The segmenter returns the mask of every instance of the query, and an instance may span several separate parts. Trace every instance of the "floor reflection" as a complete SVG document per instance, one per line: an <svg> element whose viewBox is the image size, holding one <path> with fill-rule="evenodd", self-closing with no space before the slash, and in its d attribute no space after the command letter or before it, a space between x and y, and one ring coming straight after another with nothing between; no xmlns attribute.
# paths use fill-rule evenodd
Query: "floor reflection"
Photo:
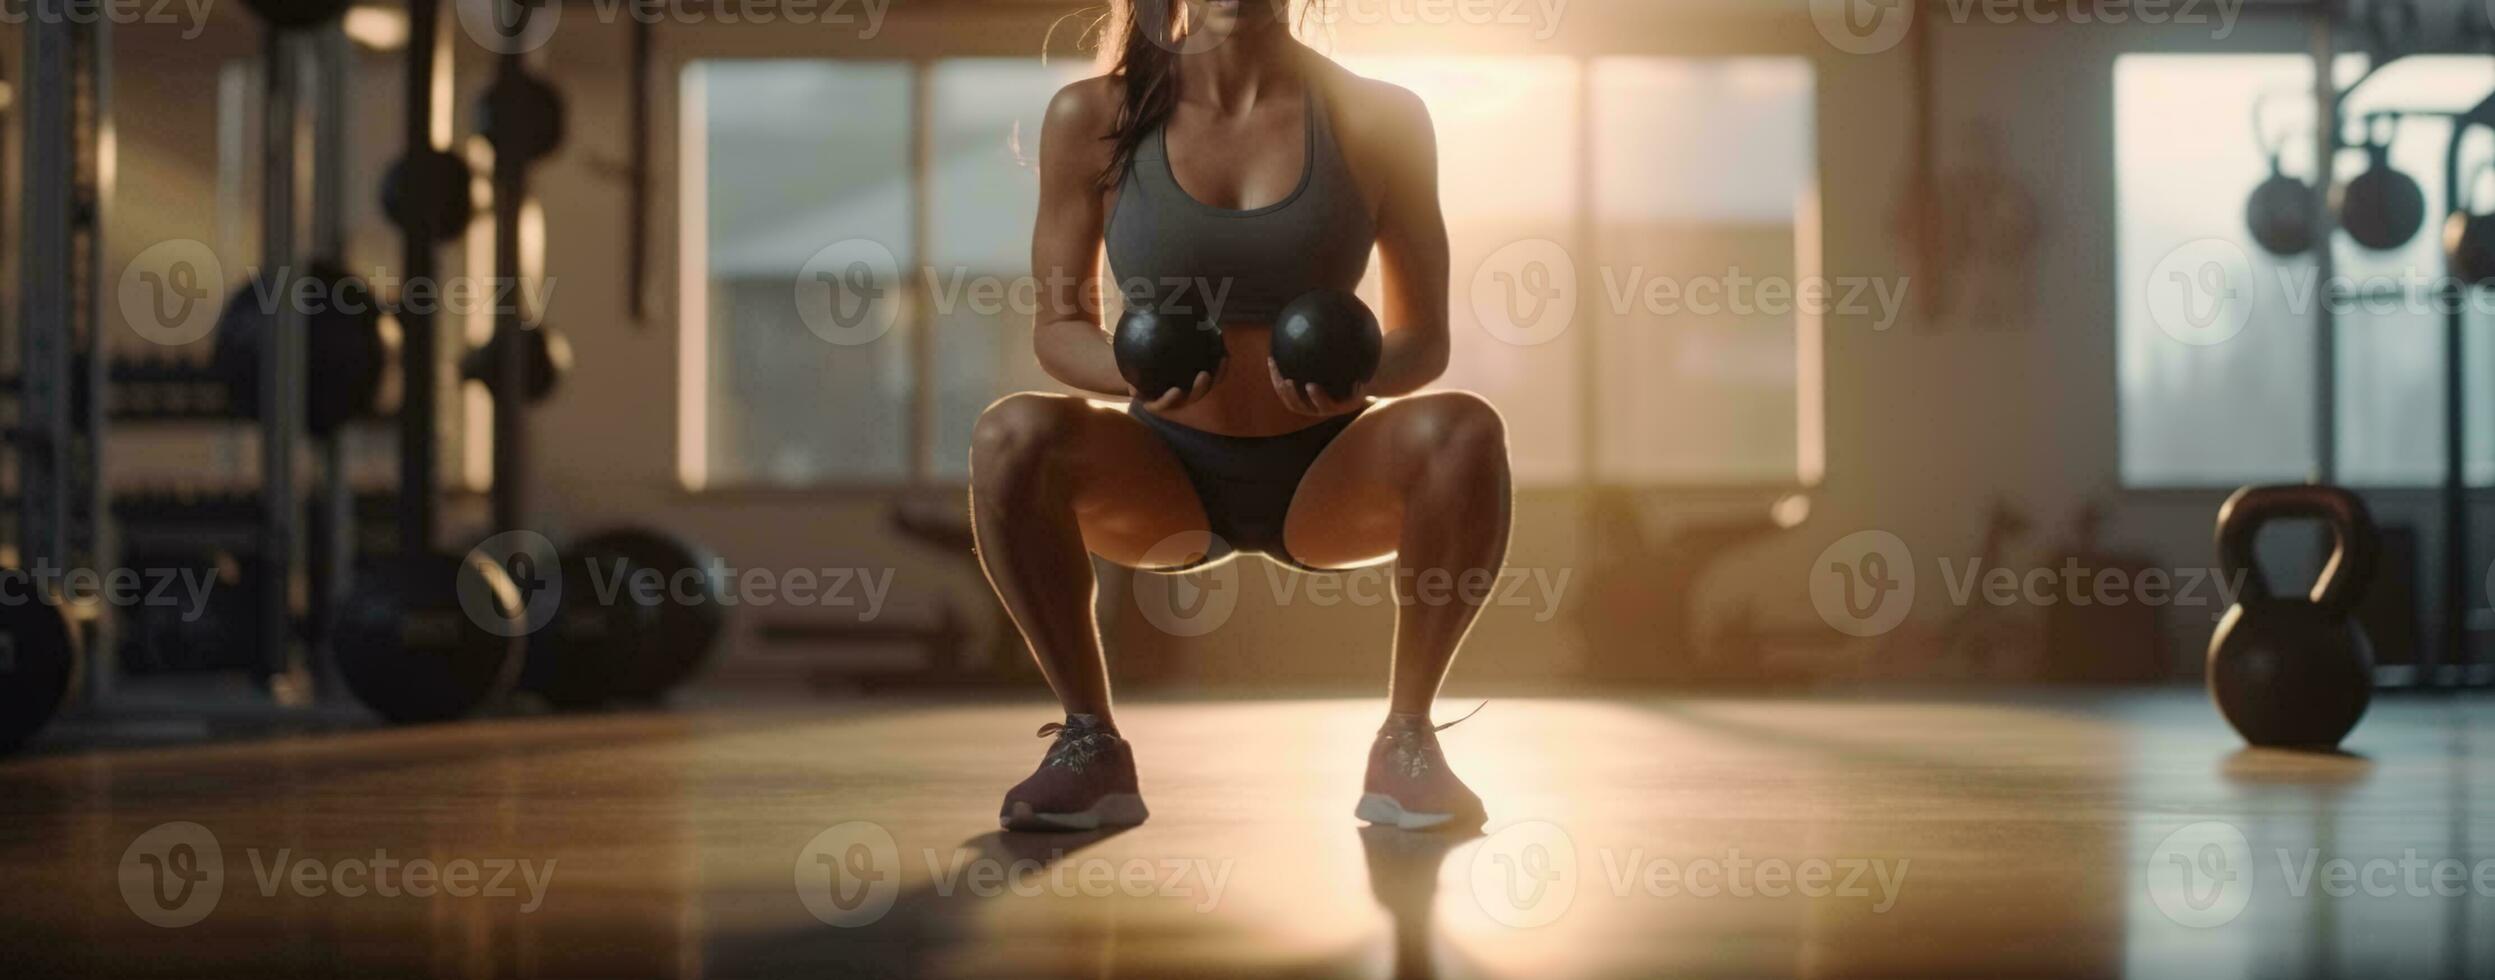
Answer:
<svg viewBox="0 0 2495 980"><path fill-rule="evenodd" d="M550 719L170 747L75 749L0 762L0 857L16 887L0 891L0 939L16 975L113 975L1395 977L1898 975L2483 976L2495 971L2495 760L2476 754L2495 705L2386 697L2339 755L2245 750L2200 696L2186 692L2023 701L1513 700L1442 737L1469 782L1493 804L1486 838L1361 829L1351 816L1373 717L1371 701L1136 703L1120 721L1137 742L1154 819L1122 833L1016 834L994 830L995 794L1028 770L1031 704L943 704ZM380 899L265 891L258 873L278 852L335 865L383 849L395 858L532 860L556 868L542 907L455 897ZM226 870L222 904L196 926L164 929L135 915L116 874L137 837L177 820L213 828ZM1697 891L1693 874L1866 862L1898 876L1853 896L1792 890ZM890 906L854 922L823 919L808 901L809 881L888 885ZM821 866L817 839L849 826L872 828L890 856ZM1502 906L1499 882L1529 869L1535 898Z"/></svg>
<svg viewBox="0 0 2495 980"><path fill-rule="evenodd" d="M1412 833L1393 828L1369 826L1357 830L1365 857L1371 895L1390 918L1393 950L1391 977L1407 980L1471 974L1472 970L1456 968L1457 964L1440 962L1441 957L1455 954L1442 950L1434 923L1442 870L1450 853L1482 836L1477 833Z"/></svg>

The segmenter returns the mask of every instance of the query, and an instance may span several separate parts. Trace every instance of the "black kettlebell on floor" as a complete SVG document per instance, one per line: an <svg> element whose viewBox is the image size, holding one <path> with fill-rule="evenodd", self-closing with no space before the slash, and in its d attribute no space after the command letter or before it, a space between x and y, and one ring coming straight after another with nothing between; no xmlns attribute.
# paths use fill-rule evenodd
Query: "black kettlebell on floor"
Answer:
<svg viewBox="0 0 2495 980"><path fill-rule="evenodd" d="M1382 334L1378 319L1366 304L1350 291L1329 288L1308 292L1285 306L1276 319L1270 347L1275 366L1284 379L1300 385L1315 384L1336 399L1349 398L1356 386L1373 378L1378 368L1382 350Z"/></svg>
<svg viewBox="0 0 2495 980"><path fill-rule="evenodd" d="M2218 514L2217 547L2221 569L2229 582L2241 582L2239 602L2226 615L2213 638L2206 667L2207 685L2222 715L2251 745L2327 749L2337 746L2361 719L2371 698L2374 662L2369 639L2351 616L2374 576L2379 536L2365 503L2353 493L2335 486L2299 485L2242 488L2230 497ZM2323 521L2334 539L2333 552L2307 597L2279 596L2265 579L2253 552L2259 530L2276 521L2299 518Z"/></svg>
<svg viewBox="0 0 2495 980"><path fill-rule="evenodd" d="M2477 213L2474 209L2475 201L2457 206L2447 220L2445 231L2445 243L2454 275L2467 285L2495 285L2495 212ZM2488 173L2495 173L2495 163L2486 168Z"/></svg>
<svg viewBox="0 0 2495 980"><path fill-rule="evenodd" d="M1217 372L1227 355L1219 325L1210 318L1199 314L1159 311L1139 305L1128 309L1120 318L1113 334L1113 351L1122 377L1148 402L1172 390L1190 391L1198 375Z"/></svg>
<svg viewBox="0 0 2495 980"><path fill-rule="evenodd" d="M2338 189L2338 208L2341 224L2360 245L2378 251L2394 250L2408 243L2421 228L2425 217L2424 193L2414 178L2393 168L2389 155L2398 130L2398 116L2376 115L2367 117L2365 149L2370 160L2368 169ZM2376 120L2389 120L2390 130L2378 140L2375 133Z"/></svg>

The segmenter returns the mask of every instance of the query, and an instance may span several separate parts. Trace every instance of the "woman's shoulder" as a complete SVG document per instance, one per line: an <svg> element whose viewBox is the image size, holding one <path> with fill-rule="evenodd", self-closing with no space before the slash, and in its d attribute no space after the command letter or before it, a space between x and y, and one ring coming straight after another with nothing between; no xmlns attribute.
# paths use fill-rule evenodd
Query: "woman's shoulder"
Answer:
<svg viewBox="0 0 2495 980"><path fill-rule="evenodd" d="M1077 80L1062 87L1051 99L1042 126L1041 141L1043 158L1054 157L1078 168L1096 172L1109 165L1111 148L1108 138L1117 125L1122 97L1115 76L1103 75Z"/></svg>
<svg viewBox="0 0 2495 980"><path fill-rule="evenodd" d="M1115 125L1123 97L1119 81L1114 75L1104 74L1073 81L1061 87L1050 100L1045 123L1051 128L1067 127L1097 134L1104 134Z"/></svg>
<svg viewBox="0 0 2495 980"><path fill-rule="evenodd" d="M1361 76L1330 58L1318 57L1313 77L1327 94L1329 108L1342 125L1361 131L1407 136L1428 132L1431 127L1430 116L1426 105L1418 95L1405 87L1383 80Z"/></svg>

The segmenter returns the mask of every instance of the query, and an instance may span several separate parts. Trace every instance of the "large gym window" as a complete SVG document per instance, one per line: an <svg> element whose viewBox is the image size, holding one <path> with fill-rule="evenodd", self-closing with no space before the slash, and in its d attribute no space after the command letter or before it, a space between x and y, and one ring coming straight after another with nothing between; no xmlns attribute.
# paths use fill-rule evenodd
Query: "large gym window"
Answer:
<svg viewBox="0 0 2495 980"><path fill-rule="evenodd" d="M930 62L773 59L699 61L687 67L682 84L686 315L680 471L689 487L807 487L892 484L966 475L967 436L978 411L1004 391L1047 386L1028 353L1028 307L972 290L1025 277L1036 186L1027 151L1050 93L1080 69L1031 59L958 59Z"/></svg>
<svg viewBox="0 0 2495 980"><path fill-rule="evenodd" d="M1807 277L1817 271L1814 73L1803 58L1368 57L1346 54L1352 70L1410 87L1429 103L1439 132L1443 200L1452 234L1453 365L1441 386L1482 391L1509 416L1516 474L1525 484L1798 484L1820 475L1818 321L1806 311L1713 303L1650 308L1642 294L1621 306L1622 287ZM1048 96L1090 64L997 58L883 62L808 60L696 61L685 71L682 91L685 336L680 470L691 487L886 485L965 476L968 433L981 407L1015 389L1064 390L1039 372L1029 347L1029 309L968 300L957 286L1026 277L1038 127ZM1476 292L1498 272L1493 256L1520 243L1551 243L1574 263L1575 317L1521 344L1478 321Z"/></svg>
<svg viewBox="0 0 2495 980"><path fill-rule="evenodd" d="M2317 309L2323 295L2313 254L2281 258L2256 245L2246 229L2246 200L2271 171L2268 157L2254 135L2256 103L2265 137L2279 144L2284 173L2309 182L2316 171L2311 60L2301 55L2158 55L2122 56L2114 66L2120 471L2129 486L2207 486L2309 478L2320 464ZM2403 245L2382 251L2364 248L2342 233L2331 243L2335 282L2359 291L2336 318L2333 349L2335 480L2367 486L2432 485L2443 479L2443 325L2423 294L2443 273L2438 224L2431 220ZM2388 65L2344 106L2353 138L2368 110L2385 106L2461 108L2495 76L2490 59L2419 57ZM2389 137L2391 166L2418 179L2429 216L2447 211L2441 176L2449 124L2411 116ZM2473 425L2468 433L2469 479L2480 484L2495 476L2495 426ZM2495 370L2495 348L2472 328L2466 371L2480 378ZM2468 418L2495 418L2495 397L2482 389L2466 392ZM2370 166L2363 150L2348 150L2335 163L2343 181ZM2490 148L2482 137L2463 147L2464 161L2489 160ZM2363 63L2352 56L2337 72L2352 79Z"/></svg>

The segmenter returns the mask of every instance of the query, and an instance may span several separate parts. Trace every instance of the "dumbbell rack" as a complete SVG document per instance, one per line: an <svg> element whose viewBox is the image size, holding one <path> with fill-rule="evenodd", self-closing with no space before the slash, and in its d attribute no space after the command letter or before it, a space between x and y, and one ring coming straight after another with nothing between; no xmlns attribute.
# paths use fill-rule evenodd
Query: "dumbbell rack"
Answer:
<svg viewBox="0 0 2495 980"><path fill-rule="evenodd" d="M2495 48L2475 11L2462 4L2460 30L2443 35L2422 31L2415 6L2398 0L2327 0L2313 18L2312 45L2318 174L2314 182L2318 283L2334 281L2332 238L2338 219L2326 195L2338 185L2336 162L2340 150L2361 148L2346 138L2344 104L2387 66L2407 57L2443 51L2484 52ZM2483 632L2495 614L2477 607L2479 577L2472 574L2466 437L2467 431L2465 352L2467 337L2465 290L2455 275L2431 297L2444 314L2444 452L2446 468L2438 499L2442 529L2441 630L2418 651L2416 684L2430 688L2495 687L2495 666L2477 661L2471 634ZM2332 483L2338 474L2336 319L2331 303L2317 304L2315 390L2317 482ZM2463 112L2385 109L2368 114L2446 118L2452 126L2443 175L2447 203L2461 199L2460 149L2467 131L2480 125L2495 131L2495 94ZM2342 34L2359 36L2369 63L2364 74L2342 87L2336 81ZM2438 216L2428 215L2427 233L2439 233Z"/></svg>
<svg viewBox="0 0 2495 980"><path fill-rule="evenodd" d="M240 638L226 645L241 655L208 666L247 671L282 705L308 705L324 672L312 656L329 596L343 590L347 560L371 529L364 518L396 502L384 496L357 497L344 481L341 441L305 432L305 329L299 311L281 311L272 343L262 343L255 423L246 420L224 371L169 356L125 357L106 354L114 282L103 272L103 236L111 189L101 179L110 125L110 19L63 16L67 0L38 0L27 24L21 102L24 165L14 199L25 201L16 256L20 264L15 363L0 375L10 470L0 498L15 509L13 553L2 563L31 568L155 571L136 554L214 553L250 570L215 610ZM263 166L273 191L263 195L264 265L295 268L294 172L296 93L309 87L315 119L311 224L313 254L337 254L343 193L344 37L332 26L324 32L270 31ZM100 476L108 426L158 423L256 425L262 450L262 486L237 492L110 492ZM61 607L76 628L81 688L70 701L83 711L109 713L125 670L121 632L142 643L151 618L142 610L107 616L99 603ZM307 446L325 460L313 500L295 491L296 456ZM309 58L329 76L308 87L296 73ZM310 586L309 618L294 612L299 581ZM173 656L156 665L201 666ZM237 594L253 608L231 608Z"/></svg>
<svg viewBox="0 0 2495 980"><path fill-rule="evenodd" d="M95 354L101 350L106 296L101 229L111 206L99 136L110 125L110 18L69 17L67 0L37 0L23 27L24 59L18 87L22 137L18 298L16 324L17 383L4 386L12 415L6 427L13 469L8 487L16 509L13 565L22 568L98 567L111 557L115 539L103 497L100 458L109 405L107 364ZM112 622L90 608L63 608L87 650L112 649ZM84 673L91 697L109 685L109 670L88 669Z"/></svg>

